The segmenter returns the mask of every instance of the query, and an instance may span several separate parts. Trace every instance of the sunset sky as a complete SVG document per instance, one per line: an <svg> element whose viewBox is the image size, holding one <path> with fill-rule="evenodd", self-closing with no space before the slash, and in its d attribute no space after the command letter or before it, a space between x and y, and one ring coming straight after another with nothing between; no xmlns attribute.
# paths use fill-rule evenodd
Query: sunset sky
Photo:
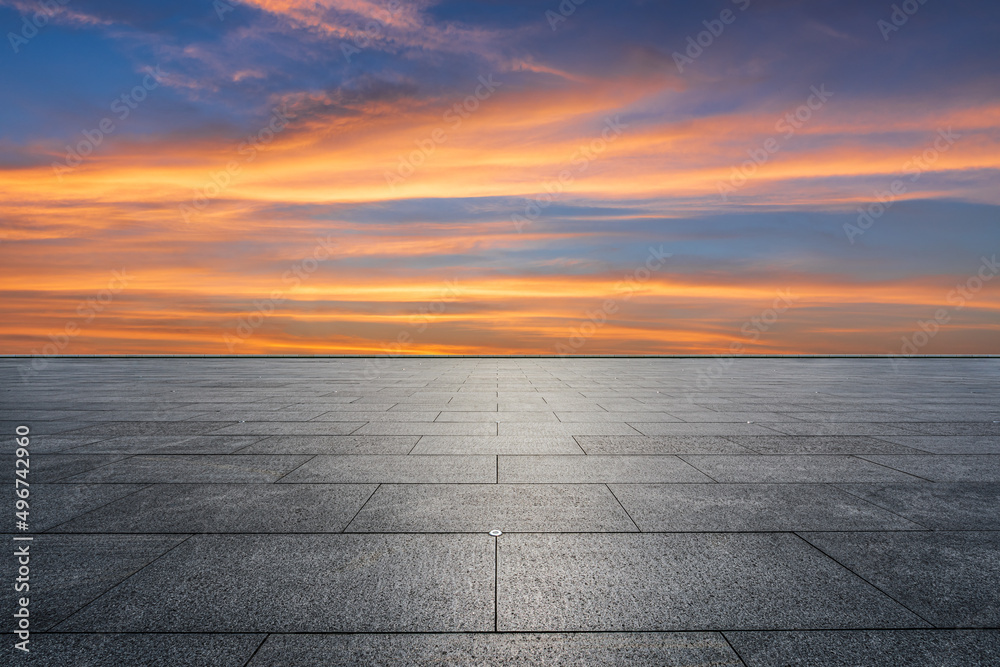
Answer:
<svg viewBox="0 0 1000 667"><path fill-rule="evenodd" d="M0 0L0 90L0 276L3 282L0 354L172 353L526 354L1000 353L1000 4L960 0L856 1L719 0L715 2L455 0L185 0L151 3L129 0Z"/></svg>

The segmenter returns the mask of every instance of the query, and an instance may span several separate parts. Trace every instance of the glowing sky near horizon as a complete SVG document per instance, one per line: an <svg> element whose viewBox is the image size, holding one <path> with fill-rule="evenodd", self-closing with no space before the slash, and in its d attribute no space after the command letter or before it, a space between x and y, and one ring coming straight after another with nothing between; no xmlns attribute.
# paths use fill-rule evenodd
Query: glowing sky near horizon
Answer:
<svg viewBox="0 0 1000 667"><path fill-rule="evenodd" d="M901 4L854 1L723 0L714 2L574 1L190 0L151 4L120 0L0 0L0 89L0 277L4 283L0 353L392 353L663 354L778 353L1000 353L1000 92L1000 4L983 1L910 0Z"/></svg>

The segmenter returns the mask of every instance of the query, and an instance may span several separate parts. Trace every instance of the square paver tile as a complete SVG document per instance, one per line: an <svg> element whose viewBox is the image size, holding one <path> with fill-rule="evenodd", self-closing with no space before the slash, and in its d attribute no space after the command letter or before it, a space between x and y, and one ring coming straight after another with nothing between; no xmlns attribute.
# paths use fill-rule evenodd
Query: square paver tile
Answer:
<svg viewBox="0 0 1000 667"><path fill-rule="evenodd" d="M183 541L187 536L137 535L34 535L32 541L15 542L7 539L9 556L4 559L0 570L13 589L13 583L18 576L18 558L13 555L27 547L29 562L29 590L23 591L29 599L30 628L39 632L51 629L54 625L91 602ZM14 590L3 607L11 616L14 612ZM32 632L31 639L42 639ZM9 646L4 648L5 652L14 652Z"/></svg>
<svg viewBox="0 0 1000 667"><path fill-rule="evenodd" d="M822 483L845 482L915 482L920 480L913 476L852 456L816 455L719 456L712 455L700 456L681 456L681 458L716 481L730 483Z"/></svg>
<svg viewBox="0 0 1000 667"><path fill-rule="evenodd" d="M232 425L234 421L109 421L94 424L71 431L71 435L103 435L108 437L138 435L206 435Z"/></svg>
<svg viewBox="0 0 1000 667"><path fill-rule="evenodd" d="M338 483L355 484L378 483L495 483L497 476L496 456L329 456L319 455L282 479L281 483Z"/></svg>
<svg viewBox="0 0 1000 667"><path fill-rule="evenodd" d="M30 665L41 667L133 667L139 665L146 667L243 667L262 643L266 634L90 634L46 633L32 636L30 647Z"/></svg>
<svg viewBox="0 0 1000 667"><path fill-rule="evenodd" d="M504 412L494 411L450 411L446 410L441 412L436 421L444 423L472 422L491 423L501 422L532 423L539 422L558 423L556 416L552 411L518 411L514 412L508 411Z"/></svg>
<svg viewBox="0 0 1000 667"><path fill-rule="evenodd" d="M721 436L636 436L576 436L576 440L588 455L666 455L689 454L748 454L752 451Z"/></svg>
<svg viewBox="0 0 1000 667"><path fill-rule="evenodd" d="M905 667L918 666L951 667L990 667L996 664L996 658L1000 653L1000 631L900 630L868 630L870 631L726 632L725 635L748 667L769 667L773 665L823 665L827 667Z"/></svg>
<svg viewBox="0 0 1000 667"><path fill-rule="evenodd" d="M534 484L442 485L438 484L394 485L383 484L350 525L347 532L487 532L496 528L506 532L566 532L637 531L636 527L605 485L544 485Z"/></svg>
<svg viewBox="0 0 1000 667"><path fill-rule="evenodd" d="M631 425L641 433L648 436L717 436L740 435L776 435L775 431L762 425L756 424L717 422L695 423L684 422L668 423L654 423L638 422Z"/></svg>
<svg viewBox="0 0 1000 667"><path fill-rule="evenodd" d="M986 483L967 482L957 483L869 485L857 484L840 484L840 488L873 504L891 511L927 528L937 530L1000 530L1000 483Z"/></svg>
<svg viewBox="0 0 1000 667"><path fill-rule="evenodd" d="M440 412L436 410L426 410L424 411L388 411L366 412L357 411L353 412L339 411L329 411L311 421L333 421L354 422L358 421L377 422L434 422Z"/></svg>
<svg viewBox="0 0 1000 667"><path fill-rule="evenodd" d="M273 436L258 440L254 444L239 450L239 454L346 455L406 455L412 450L421 436L369 436L349 435L347 436Z"/></svg>
<svg viewBox="0 0 1000 667"><path fill-rule="evenodd" d="M30 493L28 499L29 525L32 534L46 531L78 516L136 492L144 487L140 485L72 484L36 484L29 486ZM9 533L21 533L16 529L14 511L12 509L3 531ZM14 485L6 485L5 492L10 507L14 508L17 498L13 492Z"/></svg>
<svg viewBox="0 0 1000 667"><path fill-rule="evenodd" d="M921 526L828 485L802 484L615 484L610 488L643 532L681 532L686 531L717 532L823 530L923 530Z"/></svg>
<svg viewBox="0 0 1000 667"><path fill-rule="evenodd" d="M789 435L812 436L880 436L913 435L915 431L895 424L864 422L851 423L839 422L811 422L793 423L784 422L764 424L779 433Z"/></svg>
<svg viewBox="0 0 1000 667"><path fill-rule="evenodd" d="M1000 437L994 436L960 436L920 435L918 436L880 436L881 440L902 445L912 449L927 453L945 455L1000 455Z"/></svg>
<svg viewBox="0 0 1000 667"><path fill-rule="evenodd" d="M261 436L118 436L74 449L72 453L117 454L127 455L142 454L228 454L246 447L260 440Z"/></svg>
<svg viewBox="0 0 1000 667"><path fill-rule="evenodd" d="M515 534L498 537L498 628L503 631L604 631L746 629L798 627L831 628L922 627L925 622L792 534L762 534L598 534L574 535Z"/></svg>
<svg viewBox="0 0 1000 667"><path fill-rule="evenodd" d="M1000 456L921 455L915 456L866 456L861 458L919 477L936 482L1000 482Z"/></svg>
<svg viewBox="0 0 1000 667"><path fill-rule="evenodd" d="M583 451L572 436L552 436L544 437L512 436L423 436L413 449L412 454L441 455L585 455Z"/></svg>
<svg viewBox="0 0 1000 667"><path fill-rule="evenodd" d="M381 632L492 631L494 624L495 541L488 535L196 535L60 625L58 630L80 632L199 632L209 628L216 632Z"/></svg>
<svg viewBox="0 0 1000 667"><path fill-rule="evenodd" d="M913 425L912 430L918 433L933 435L960 436L1000 436L1000 424L996 421L982 421L980 422L951 422L923 423Z"/></svg>
<svg viewBox="0 0 1000 667"><path fill-rule="evenodd" d="M258 436L279 435L348 435L355 432L368 422L362 421L284 422L264 422L260 421L254 422L237 423L218 430L215 435L254 435Z"/></svg>
<svg viewBox="0 0 1000 667"><path fill-rule="evenodd" d="M732 441L756 453L763 454L918 454L923 452L904 446L866 436L729 436Z"/></svg>
<svg viewBox="0 0 1000 667"><path fill-rule="evenodd" d="M203 483L222 482L263 483L276 481L308 460L309 456L232 455L148 455L136 456L79 474L64 480L73 483Z"/></svg>
<svg viewBox="0 0 1000 667"><path fill-rule="evenodd" d="M499 482L504 483L656 483L679 483L712 482L711 479L677 457L667 456L593 456L571 457L527 456L500 456L499 461Z"/></svg>
<svg viewBox="0 0 1000 667"><path fill-rule="evenodd" d="M123 455L77 454L66 453L59 454L32 454L29 458L29 483L53 483L61 481L78 474L98 469L126 459ZM0 458L7 465L7 469L14 471L14 458L6 456Z"/></svg>
<svg viewBox="0 0 1000 667"><path fill-rule="evenodd" d="M901 532L879 533L852 532L848 533L802 533L805 538L836 560L936 626L955 628L988 627L996 628L1000 622L1000 532Z"/></svg>
<svg viewBox="0 0 1000 667"><path fill-rule="evenodd" d="M441 665L585 665L619 667L654 665L662 667L692 667L699 665L718 667L743 667L739 659L719 633L670 633L506 634L481 634L421 634L271 635L247 667L273 667L286 664L344 666L363 665L437 667Z"/></svg>
<svg viewBox="0 0 1000 667"><path fill-rule="evenodd" d="M497 424L493 422L471 422L467 423L453 422L420 422L412 423L378 422L366 424L355 432L359 435L476 435L484 436L497 434Z"/></svg>
<svg viewBox="0 0 1000 667"><path fill-rule="evenodd" d="M150 486L118 502L113 502L60 526L56 532L91 533L317 533L341 532L375 490L376 485L272 484L166 484Z"/></svg>
<svg viewBox="0 0 1000 667"><path fill-rule="evenodd" d="M32 454L44 454L65 453L86 445L107 439L107 436L84 435L80 436L70 435L42 435L32 434L29 438L29 449Z"/></svg>

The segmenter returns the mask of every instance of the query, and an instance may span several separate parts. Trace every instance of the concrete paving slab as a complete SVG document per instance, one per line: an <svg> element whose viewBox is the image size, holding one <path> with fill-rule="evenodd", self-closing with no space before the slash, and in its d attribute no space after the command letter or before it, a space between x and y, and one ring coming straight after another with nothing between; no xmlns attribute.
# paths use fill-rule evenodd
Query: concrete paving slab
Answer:
<svg viewBox="0 0 1000 667"><path fill-rule="evenodd" d="M30 456L29 483L55 483L69 478L78 474L104 467L128 457L122 455L80 454L67 453L55 454L36 454ZM14 458L9 456L2 456L0 460L8 470L14 471Z"/></svg>
<svg viewBox="0 0 1000 667"><path fill-rule="evenodd" d="M998 627L1000 623L1000 532L948 532L874 533L852 532L848 533L802 533L803 537L836 560L936 626L955 628Z"/></svg>
<svg viewBox="0 0 1000 667"><path fill-rule="evenodd" d="M31 542L8 542L10 554L28 547L28 581L29 589L22 591L29 599L30 628L39 632L51 629L59 622L90 603L182 542L188 536L136 535L36 535ZM13 583L18 576L18 557L5 557L0 565L5 581ZM13 592L2 602L6 617L12 617L15 599ZM10 656L14 649L6 646L3 653Z"/></svg>
<svg viewBox="0 0 1000 667"><path fill-rule="evenodd" d="M140 455L105 465L63 480L72 483L117 483L124 484L241 482L246 483L264 483L276 481L309 460L309 456L232 455Z"/></svg>
<svg viewBox="0 0 1000 667"><path fill-rule="evenodd" d="M652 436L718 436L741 435L776 435L776 431L763 425L725 422L701 422L651 423L639 422L631 425L643 435Z"/></svg>
<svg viewBox="0 0 1000 667"><path fill-rule="evenodd" d="M506 422L529 423L541 422L550 423L560 423L553 411L508 411L504 412L494 411L456 411L444 410L437 417L436 422L449 423L472 422L487 423Z"/></svg>
<svg viewBox="0 0 1000 667"><path fill-rule="evenodd" d="M637 422L680 422L681 420L674 416L664 412L614 411L602 412L590 410L582 411L568 411L562 410L555 413L561 422L567 423L612 422L628 423Z"/></svg>
<svg viewBox="0 0 1000 667"><path fill-rule="evenodd" d="M366 424L365 420L343 422L338 421L292 422L251 422L239 423L222 428L215 432L216 435L254 435L258 436L283 435L350 435Z"/></svg>
<svg viewBox="0 0 1000 667"><path fill-rule="evenodd" d="M812 436L885 436L914 435L915 431L900 424L874 423L805 422L798 423L769 423L764 425L781 434L789 435Z"/></svg>
<svg viewBox="0 0 1000 667"><path fill-rule="evenodd" d="M966 422L961 421L951 422L923 423L913 426L911 430L920 434L958 436L989 436L996 437L1000 436L1000 423L992 421Z"/></svg>
<svg viewBox="0 0 1000 667"><path fill-rule="evenodd" d="M793 535L776 533L752 534L659 534L577 535L517 534L498 537L498 628L503 631L612 631L691 630L784 628L803 625L813 628L927 627L926 622Z"/></svg>
<svg viewBox="0 0 1000 667"><path fill-rule="evenodd" d="M54 532L87 533L159 533L323 533L342 532L376 489L376 485L322 484L168 484L150 486L117 502L112 502L58 527Z"/></svg>
<svg viewBox="0 0 1000 667"><path fill-rule="evenodd" d="M924 453L906 446L866 436L729 436L730 440L758 454L918 454Z"/></svg>
<svg viewBox="0 0 1000 667"><path fill-rule="evenodd" d="M684 455L679 457L716 481L730 483L823 483L846 482L917 482L919 478L857 457L830 455L774 455L762 456Z"/></svg>
<svg viewBox="0 0 1000 667"><path fill-rule="evenodd" d="M880 436L881 440L905 446L918 451L913 453L927 453L945 455L1000 455L1000 437L992 436Z"/></svg>
<svg viewBox="0 0 1000 667"><path fill-rule="evenodd" d="M493 631L494 624L494 539L486 535L452 535L206 535L193 537L58 626L59 631L86 632L202 632L209 627L215 632L387 632Z"/></svg>
<svg viewBox="0 0 1000 667"><path fill-rule="evenodd" d="M217 412L201 412L190 416L186 419L193 422L204 421L225 421L238 423L245 422L305 422L318 418L327 411L321 409L303 410L289 410L285 409L275 410L258 409L250 410L243 409L235 410L231 409Z"/></svg>
<svg viewBox="0 0 1000 667"><path fill-rule="evenodd" d="M429 423L410 423L381 422L377 423L369 423L354 432L359 435L497 435L497 424L492 422L450 423L433 422Z"/></svg>
<svg viewBox="0 0 1000 667"><path fill-rule="evenodd" d="M243 667L264 641L265 634L89 634L45 633L34 636L31 643L30 665L40 667L134 667L138 665L145 667Z"/></svg>
<svg viewBox="0 0 1000 667"><path fill-rule="evenodd" d="M823 665L829 667L908 667L922 665L938 667L993 667L1000 652L1000 631L883 630L868 631L726 632L725 636L737 651L747 667L770 667L774 665L800 666Z"/></svg>
<svg viewBox="0 0 1000 667"><path fill-rule="evenodd" d="M903 472L936 482L1000 482L1000 456L923 455L913 456L890 456L864 455L862 458Z"/></svg>
<svg viewBox="0 0 1000 667"><path fill-rule="evenodd" d="M846 484L837 485L842 489L877 506L887 509L920 525L933 530L1000 530L1000 483L974 483L901 484L883 485Z"/></svg>
<svg viewBox="0 0 1000 667"><path fill-rule="evenodd" d="M498 434L502 436L525 437L575 436L590 435L640 435L636 429L624 423L585 422L563 423L509 423L505 422L499 424Z"/></svg>
<svg viewBox="0 0 1000 667"><path fill-rule="evenodd" d="M155 435L206 435L233 425L234 421L103 421L70 431L71 435L101 435L109 437L122 436Z"/></svg>
<svg viewBox="0 0 1000 667"><path fill-rule="evenodd" d="M585 455L583 451L572 436L524 437L512 436L422 436L410 454L437 455Z"/></svg>
<svg viewBox="0 0 1000 667"><path fill-rule="evenodd" d="M721 436L650 436L635 435L631 436L576 436L575 439L588 455L666 455L689 454L752 454L752 451Z"/></svg>
<svg viewBox="0 0 1000 667"><path fill-rule="evenodd" d="M714 481L679 458L670 456L595 456L573 457L533 456L500 456L499 461L499 482L504 483L529 483L542 484L565 483L687 483L710 482Z"/></svg>
<svg viewBox="0 0 1000 667"><path fill-rule="evenodd" d="M93 443L97 443L107 439L106 436L93 436L53 435L35 435L31 440L31 452L34 454L43 454L68 453L80 447ZM13 429L7 432L14 433Z"/></svg>
<svg viewBox="0 0 1000 667"><path fill-rule="evenodd" d="M29 426L31 435L36 437L46 435L70 434L80 437L88 434L75 433L80 429L91 425L81 421L40 421L30 422L23 420L6 420L0 420L0 433L14 433L16 428L20 426ZM4 417L17 415L16 409L8 408L2 413Z"/></svg>
<svg viewBox="0 0 1000 667"><path fill-rule="evenodd" d="M350 422L364 421L369 422L434 422L440 413L438 409L419 411L391 411L371 412L355 411L351 412L337 411L326 412L311 421L317 422L337 421Z"/></svg>
<svg viewBox="0 0 1000 667"><path fill-rule="evenodd" d="M401 412L409 412L413 411L412 405L399 403L394 401L390 402L383 400L380 402L371 401L359 402L363 399L358 399L356 402L343 404L329 405L329 412L365 412L388 411L397 410Z"/></svg>
<svg viewBox="0 0 1000 667"><path fill-rule="evenodd" d="M497 472L496 456L325 456L321 455L313 458L307 463L282 479L280 483L329 483L352 484L381 483L464 483L487 484L496 482Z"/></svg>
<svg viewBox="0 0 1000 667"><path fill-rule="evenodd" d="M346 455L404 455L409 453L417 443L421 436L271 436L258 440L253 444L239 450L239 454Z"/></svg>
<svg viewBox="0 0 1000 667"><path fill-rule="evenodd" d="M37 484L30 485L29 506L29 525L32 533L44 532L85 513L141 490L144 485L74 484ZM3 533L21 533L15 526L15 516L12 510L9 520L4 522ZM11 508L15 507L16 498L13 485L7 485L4 490Z"/></svg>
<svg viewBox="0 0 1000 667"><path fill-rule="evenodd" d="M799 484L613 484L610 488L642 532L720 532L821 530L925 530L924 526L908 521L892 511L878 507L829 485Z"/></svg>
<svg viewBox="0 0 1000 667"><path fill-rule="evenodd" d="M228 454L244 448L260 440L261 436L120 436L107 439L91 444L75 448L71 453L118 454L126 455L143 454Z"/></svg>
<svg viewBox="0 0 1000 667"><path fill-rule="evenodd" d="M637 528L605 485L546 485L534 484L442 485L438 484L394 485L383 484L348 527L347 532L476 532L485 534L494 529L510 532L635 532Z"/></svg>
<svg viewBox="0 0 1000 667"><path fill-rule="evenodd" d="M491 634L431 634L271 635L247 667L275 667L288 664L341 666L358 665L394 666L403 664L421 667L437 667L441 665L595 665L622 667L653 665L664 667L692 667L696 665L711 665L715 667L742 667L742 663L719 633L681 633Z"/></svg>

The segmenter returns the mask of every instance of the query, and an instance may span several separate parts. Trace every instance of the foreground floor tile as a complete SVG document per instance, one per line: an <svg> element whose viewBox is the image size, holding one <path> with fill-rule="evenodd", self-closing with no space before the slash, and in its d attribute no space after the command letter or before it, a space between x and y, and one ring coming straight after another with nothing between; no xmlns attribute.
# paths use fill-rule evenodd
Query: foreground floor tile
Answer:
<svg viewBox="0 0 1000 667"><path fill-rule="evenodd" d="M516 535L498 537L498 628L505 631L718 630L802 627L821 628L927 627L927 623L792 534Z"/></svg>
<svg viewBox="0 0 1000 667"><path fill-rule="evenodd" d="M73 454L89 453L104 454L228 454L246 447L261 439L259 436L183 436L119 436L74 449Z"/></svg>
<svg viewBox="0 0 1000 667"><path fill-rule="evenodd" d="M1000 533L990 532L857 533L803 533L803 537L836 560L936 626L961 628L1000 627Z"/></svg>
<svg viewBox="0 0 1000 667"><path fill-rule="evenodd" d="M243 667L262 643L266 635L238 634L88 634L45 633L32 636L30 660L23 663L36 667L135 667L140 665L144 667Z"/></svg>
<svg viewBox="0 0 1000 667"><path fill-rule="evenodd" d="M666 455L689 454L750 454L752 451L721 436L643 436L579 436L575 438L587 455Z"/></svg>
<svg viewBox="0 0 1000 667"><path fill-rule="evenodd" d="M382 632L485 631L494 628L494 539L486 535L290 535L194 536L62 624L59 631L90 632Z"/></svg>
<svg viewBox="0 0 1000 667"><path fill-rule="evenodd" d="M309 456L232 455L149 455L137 456L109 464L68 478L64 481L75 483L200 483L223 482L261 483L274 482L309 460Z"/></svg>
<svg viewBox="0 0 1000 667"><path fill-rule="evenodd" d="M801 484L614 484L611 488L631 517L643 532L700 531L720 531L871 530L923 530L923 527L829 485Z"/></svg>
<svg viewBox="0 0 1000 667"><path fill-rule="evenodd" d="M348 532L486 532L496 528L506 532L628 532L638 530L606 485L535 485L511 484L465 485L387 485L383 484L348 528Z"/></svg>
<svg viewBox="0 0 1000 667"><path fill-rule="evenodd" d="M27 545L29 550L29 593L31 627L39 631L50 629L57 623L94 600L183 541L186 536L122 535L38 535L30 542L9 542L9 550L11 554ZM6 581L13 582L17 574L17 558L3 558L2 571ZM13 608L12 602L5 609Z"/></svg>
<svg viewBox="0 0 1000 667"><path fill-rule="evenodd" d="M504 483L678 483L711 482L711 479L677 457L669 456L595 456L573 457L525 456L500 456L499 461L499 482Z"/></svg>
<svg viewBox="0 0 1000 667"><path fill-rule="evenodd" d="M758 454L918 454L922 452L905 446L865 436L729 436L732 441Z"/></svg>
<svg viewBox="0 0 1000 667"><path fill-rule="evenodd" d="M575 665L629 667L655 666L664 667L692 667L698 665L710 665L714 667L742 667L739 659L720 634L710 633L654 633L504 634L335 635L271 635L247 667L277 667L281 665L314 665L345 666L360 665L437 667L441 665L475 665L508 666Z"/></svg>
<svg viewBox="0 0 1000 667"><path fill-rule="evenodd" d="M802 666L822 665L826 667L994 667L1000 652L1000 631L881 630L875 631L749 632L726 632L725 636L740 655L747 667Z"/></svg>
<svg viewBox="0 0 1000 667"><path fill-rule="evenodd" d="M341 532L375 490L376 485L274 484L167 484L151 486L118 502L114 502L59 527L56 532L127 533L263 533ZM101 485L114 488L120 485Z"/></svg>
<svg viewBox="0 0 1000 667"><path fill-rule="evenodd" d="M70 520L142 489L144 485L66 484L35 484L30 487L30 527L35 532L44 532ZM4 532L17 532L14 522L4 522Z"/></svg>
<svg viewBox="0 0 1000 667"><path fill-rule="evenodd" d="M571 436L530 437L503 436L422 436L411 454L446 455L584 455L583 451Z"/></svg>
<svg viewBox="0 0 1000 667"><path fill-rule="evenodd" d="M918 455L920 456L863 456L868 460L913 475L936 482L1000 482L1000 456Z"/></svg>
<svg viewBox="0 0 1000 667"><path fill-rule="evenodd" d="M846 482L919 482L919 478L859 458L848 456L802 455L770 455L766 456L686 456L680 457L716 481L730 483L823 483Z"/></svg>
<svg viewBox="0 0 1000 667"><path fill-rule="evenodd" d="M839 484L840 488L873 504L886 509L930 529L937 530L1000 530L1000 483L971 483L957 483L868 485L860 484Z"/></svg>
<svg viewBox="0 0 1000 667"><path fill-rule="evenodd" d="M316 456L307 463L281 480L282 483L431 483L496 483L496 456Z"/></svg>
<svg viewBox="0 0 1000 667"><path fill-rule="evenodd" d="M1000 454L1000 436L922 436L888 436L879 438L885 441L899 444L922 452L945 455L995 455Z"/></svg>

